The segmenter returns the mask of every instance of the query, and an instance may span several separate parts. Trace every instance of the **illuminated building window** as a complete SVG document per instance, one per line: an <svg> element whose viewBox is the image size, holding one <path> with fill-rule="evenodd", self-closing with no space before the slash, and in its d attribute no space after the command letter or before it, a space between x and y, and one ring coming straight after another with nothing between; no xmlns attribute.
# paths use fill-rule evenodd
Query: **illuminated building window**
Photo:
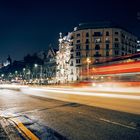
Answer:
<svg viewBox="0 0 140 140"><path fill-rule="evenodd" d="M110 41L108 37L107 37L105 41L107 43L111 42Z"/></svg>
<svg viewBox="0 0 140 140"><path fill-rule="evenodd" d="M96 38L95 41L96 43L100 43L101 42L101 38Z"/></svg>
<svg viewBox="0 0 140 140"><path fill-rule="evenodd" d="M95 63L99 63L99 59L97 59L96 58Z"/></svg>

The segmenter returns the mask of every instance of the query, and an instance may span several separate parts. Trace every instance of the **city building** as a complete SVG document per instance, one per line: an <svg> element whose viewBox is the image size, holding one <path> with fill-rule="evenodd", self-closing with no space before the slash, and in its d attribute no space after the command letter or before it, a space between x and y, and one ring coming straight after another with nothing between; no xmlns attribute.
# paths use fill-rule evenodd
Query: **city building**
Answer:
<svg viewBox="0 0 140 140"><path fill-rule="evenodd" d="M58 63L57 72L57 78L60 82L64 83L69 82L86 79L88 78L88 74L89 69L94 68L95 64L101 63L114 58L116 57L123 56L136 53L137 51L137 37L131 33L124 29L113 24L109 22L96 22L94 23L87 23L79 24L79 26L75 27L73 31L66 36L62 37L63 36L60 36L59 43L59 50L57 54L57 65ZM83 71L87 71L87 76L85 77L82 76Z"/></svg>
<svg viewBox="0 0 140 140"><path fill-rule="evenodd" d="M137 52L140 52L140 40L138 40L137 43Z"/></svg>
<svg viewBox="0 0 140 140"><path fill-rule="evenodd" d="M56 84L57 80L56 82L56 71L57 67L56 62L56 53L58 50L53 48L51 45L49 49L48 49L46 54L45 55L44 63L43 67L44 71L44 76L43 76L46 80L48 84Z"/></svg>
<svg viewBox="0 0 140 140"><path fill-rule="evenodd" d="M70 75L72 71L71 71L70 67L71 51L72 46L71 45L71 33L67 33L69 34L67 35L63 37L62 38L62 33L60 33L59 46L59 51L57 52L56 59L57 69L56 76L56 80L58 84L61 83L69 83L67 82L75 80L70 77L72 75Z"/></svg>

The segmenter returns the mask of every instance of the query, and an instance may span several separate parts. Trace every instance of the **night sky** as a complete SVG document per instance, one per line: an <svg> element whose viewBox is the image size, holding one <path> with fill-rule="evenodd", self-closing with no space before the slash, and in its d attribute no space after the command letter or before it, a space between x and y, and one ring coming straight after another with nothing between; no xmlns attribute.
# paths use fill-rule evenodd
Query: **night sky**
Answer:
<svg viewBox="0 0 140 140"><path fill-rule="evenodd" d="M84 0L67 0L63 1L59 0L50 0L52 1L44 0L3 0L3 2L0 2L0 61L5 60L9 54L14 60L21 60L27 53L31 53L46 49L51 42L54 46L58 45L59 32L63 32L65 33L73 30L73 28L82 22L107 21L112 21L128 29L138 36L140 37L140 4L139 0L133 0L130 2L127 0Z"/></svg>

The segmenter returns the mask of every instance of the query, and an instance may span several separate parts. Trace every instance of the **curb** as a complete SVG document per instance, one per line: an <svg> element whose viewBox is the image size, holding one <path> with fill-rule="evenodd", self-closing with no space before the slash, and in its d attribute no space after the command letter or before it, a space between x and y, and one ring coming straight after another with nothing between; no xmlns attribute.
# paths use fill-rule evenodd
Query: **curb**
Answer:
<svg viewBox="0 0 140 140"><path fill-rule="evenodd" d="M8 139L11 140L21 140L20 136L18 135L13 125L10 123L4 118L3 117L0 121L0 123L7 136Z"/></svg>

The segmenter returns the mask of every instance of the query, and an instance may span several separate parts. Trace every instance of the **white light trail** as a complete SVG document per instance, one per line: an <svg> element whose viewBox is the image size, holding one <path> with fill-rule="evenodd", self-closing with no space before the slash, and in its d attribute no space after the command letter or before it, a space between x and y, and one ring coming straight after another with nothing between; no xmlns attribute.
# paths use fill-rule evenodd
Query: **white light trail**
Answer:
<svg viewBox="0 0 140 140"><path fill-rule="evenodd" d="M30 88L28 89L32 91L31 92L35 91L36 89L36 91L45 92L54 93L69 94L75 95L90 96L103 97L110 98L114 98L127 99L136 100L140 100L140 96L136 95L128 95L118 94L106 93L102 93L90 92L86 92L74 91L66 90L68 91L64 90L60 90L60 89L58 90L54 89L56 90L51 89L47 89L37 88Z"/></svg>

